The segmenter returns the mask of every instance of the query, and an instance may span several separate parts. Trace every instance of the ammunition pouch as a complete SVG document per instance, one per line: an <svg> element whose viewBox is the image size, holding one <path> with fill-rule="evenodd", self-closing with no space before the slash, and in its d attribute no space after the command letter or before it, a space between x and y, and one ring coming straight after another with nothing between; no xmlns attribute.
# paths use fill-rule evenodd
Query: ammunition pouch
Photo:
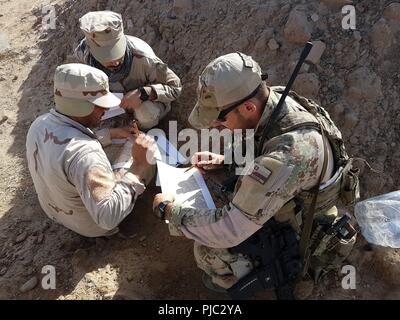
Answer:
<svg viewBox="0 0 400 320"><path fill-rule="evenodd" d="M301 272L302 262L299 253L299 236L301 232L304 209L308 207L311 200L307 192L302 192L302 197L293 199L285 204L264 226L251 237L239 245L229 250L234 253L241 253L249 256L257 267L249 274L227 291L231 297L237 299L248 297L263 289L275 288L278 299L293 299L293 292L295 281ZM341 266L350 253L355 243L357 232L350 223L350 216L346 215L341 217L337 217L337 210L334 205L343 195L343 188L350 181L353 196L351 202L357 198L358 179L356 174L350 170L349 165L339 169L333 177L326 183L322 185L317 204L318 211L314 219L312 235L310 241L310 248L311 256L309 264L309 271L316 284L322 275Z"/></svg>
<svg viewBox="0 0 400 320"><path fill-rule="evenodd" d="M352 159L350 159L345 167L343 174L341 188L341 200L344 205L353 205L359 200L360 196L359 174L360 172L359 168L352 167Z"/></svg>
<svg viewBox="0 0 400 320"><path fill-rule="evenodd" d="M258 156L262 152L265 140L290 131L305 128L320 129L322 134L327 137L332 149L335 162L336 171L330 180L320 185L313 213L311 236L307 248L310 258L308 266L316 281L322 273L339 267L347 257L354 245L357 233L350 223L350 217L346 215L339 218L335 205L341 201L345 206L354 205L360 197L359 186L359 169L353 167L353 161L346 153L341 133L325 110L313 101L300 96L291 91L289 96L296 100L308 113L303 110L293 111L282 111L279 115L280 120L272 123L272 128L269 135L263 135L258 148ZM275 288L278 298L293 298L292 289L295 281L294 274L300 275L303 270L297 270L298 266L302 267L303 261L299 256L299 236L303 230L306 213L311 207L315 195L315 191L303 191L285 204L259 231L241 244L231 250L238 253L246 254L257 262L254 270L232 287L228 291L233 298L241 298L252 294L256 291L265 288ZM226 182L224 191L232 190L237 180L231 179ZM283 89L275 89L278 93L282 93ZM295 250L288 248L289 243ZM280 231L286 234L279 235Z"/></svg>
<svg viewBox="0 0 400 320"><path fill-rule="evenodd" d="M321 276L331 270L339 268L350 253L355 243L357 232L350 222L350 218L346 216L338 218L335 204L341 201L345 206L354 204L359 198L359 190L358 169L353 169L351 159L349 159L345 165L339 168L330 180L321 185L316 204L316 212L313 224L313 231L310 240L310 248L311 256L309 264L309 270L313 277L316 284ZM305 190L287 203L276 213L274 217L278 222L288 222L299 235L301 233L305 210L310 207L313 194Z"/></svg>
<svg viewBox="0 0 400 320"><path fill-rule="evenodd" d="M294 289L303 269L303 263L299 253L299 238L290 224L277 222L273 217L262 228L249 238L237 246L229 249L230 253L238 253L246 255L252 260L255 267L249 274L239 280L235 285L228 289L228 293L232 299L248 299L258 292L267 289L275 289L277 299L288 300L294 299ZM341 266L350 253L355 243L357 232L350 223L350 216L346 215L338 218L330 213L330 219L320 220L314 226L310 243L311 255L309 266L309 270L316 284L322 275Z"/></svg>
<svg viewBox="0 0 400 320"><path fill-rule="evenodd" d="M253 260L255 268L249 274L238 281L235 285L228 289L228 294L234 299L243 299L251 297L257 292L270 288L274 288L278 299L290 300L295 298L293 293L295 282L302 270L302 261L299 252L299 245L296 233L288 224L282 224L270 219L263 227L252 236L237 246L230 249L230 252L244 254Z"/></svg>
<svg viewBox="0 0 400 320"><path fill-rule="evenodd" d="M350 224L350 216L346 215L336 219L332 224L328 225L320 224L315 227L310 243L310 248L311 254L309 268L313 276L315 284L317 283L323 274L336 269L343 265L344 260L350 255L356 241L357 230Z"/></svg>
<svg viewBox="0 0 400 320"><path fill-rule="evenodd" d="M341 166L336 172L331 179L320 185L316 207L316 212L322 212L332 207L340 201L346 206L355 204L360 197L359 184L359 180L358 176L359 172L359 168L352 168L352 159L349 159L345 166ZM304 191L296 196L296 201L300 202L303 208L309 208L311 202L313 197L313 193L308 191Z"/></svg>

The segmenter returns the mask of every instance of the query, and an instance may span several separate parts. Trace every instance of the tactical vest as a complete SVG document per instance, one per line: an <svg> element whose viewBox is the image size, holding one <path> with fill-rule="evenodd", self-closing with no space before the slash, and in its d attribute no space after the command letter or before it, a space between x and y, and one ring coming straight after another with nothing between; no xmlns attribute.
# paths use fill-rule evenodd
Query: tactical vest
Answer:
<svg viewBox="0 0 400 320"><path fill-rule="evenodd" d="M352 205L359 199L359 190L358 169L353 168L351 159L346 152L341 133L329 116L328 112L312 100L301 96L291 90L289 96L300 105L297 110L283 109L272 126L271 133L267 140L279 135L295 130L309 128L321 132L321 128L332 149L334 161L334 173L330 180L321 185L318 195L311 239L312 256L309 268L313 269L315 278L319 277L320 273L336 267L348 256L355 242L355 229L349 224L345 225L349 232L340 239L331 235L327 237L326 233L338 219L337 214L336 204L341 201L345 206ZM289 223L296 232L300 234L306 211L310 206L314 194L310 191L303 191L288 202L275 214L274 219L279 222ZM284 87L275 87L270 88L281 95L284 91ZM259 155L261 155L264 142L260 141Z"/></svg>

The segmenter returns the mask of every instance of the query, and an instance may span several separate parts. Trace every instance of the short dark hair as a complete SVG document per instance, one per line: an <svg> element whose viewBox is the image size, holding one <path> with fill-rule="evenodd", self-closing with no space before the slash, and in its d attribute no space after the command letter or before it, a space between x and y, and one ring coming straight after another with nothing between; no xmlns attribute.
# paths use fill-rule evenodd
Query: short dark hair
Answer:
<svg viewBox="0 0 400 320"><path fill-rule="evenodd" d="M255 98L260 101L263 105L267 103L268 97L268 87L265 81L262 81L258 88L257 87L257 92L254 97Z"/></svg>

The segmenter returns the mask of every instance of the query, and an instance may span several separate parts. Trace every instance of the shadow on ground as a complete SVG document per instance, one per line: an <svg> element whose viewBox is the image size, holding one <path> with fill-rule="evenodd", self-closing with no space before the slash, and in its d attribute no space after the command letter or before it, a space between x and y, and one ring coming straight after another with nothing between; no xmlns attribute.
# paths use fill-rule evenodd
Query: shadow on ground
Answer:
<svg viewBox="0 0 400 320"><path fill-rule="evenodd" d="M222 298L221 295L210 293L201 284L201 272L196 268L193 257L192 241L170 237L166 225L157 220L151 213L151 206L154 194L160 191L156 187L149 188L144 196L138 201L133 213L121 225L121 233L109 238L88 239L80 236L54 223L46 217L38 202L28 170L25 155L25 138L31 122L39 115L46 112L53 106L52 83L54 71L57 65L70 61L70 56L73 44L58 41L68 38L77 42L81 37L77 21L73 30L63 28L63 21L77 16L76 6L57 7L59 16L57 32L50 32L41 36L38 46L42 54L20 89L21 98L18 104L18 119L12 133L14 143L7 152L17 157L23 164L23 178L13 193L10 208L0 219L0 242L1 246L0 257L0 298L33 299L54 299L63 297L81 299L191 299ZM41 289L42 269L46 265L54 266L57 274L55 290L45 290ZM36 277L39 282L35 288L27 292L20 292L19 287L32 277ZM39 17L33 28L39 32L40 24L40 12L32 12ZM81 4L81 16L90 9L90 4ZM56 45L64 48L63 53L59 54L60 48L55 49Z"/></svg>

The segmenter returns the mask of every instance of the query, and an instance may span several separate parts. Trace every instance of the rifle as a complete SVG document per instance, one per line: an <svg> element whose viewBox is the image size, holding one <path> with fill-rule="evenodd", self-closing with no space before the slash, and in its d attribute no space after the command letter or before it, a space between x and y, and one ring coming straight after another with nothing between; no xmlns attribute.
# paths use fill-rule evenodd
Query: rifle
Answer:
<svg viewBox="0 0 400 320"><path fill-rule="evenodd" d="M273 125L277 119L277 118L280 113L283 106L285 100L290 91L297 76L302 66L313 46L312 42L307 42L301 54L298 62L287 84L283 93L282 94L278 103L274 109L268 121L265 129L261 138L260 143L261 149L265 140L268 136L272 129ZM258 151L261 152L261 150Z"/></svg>

